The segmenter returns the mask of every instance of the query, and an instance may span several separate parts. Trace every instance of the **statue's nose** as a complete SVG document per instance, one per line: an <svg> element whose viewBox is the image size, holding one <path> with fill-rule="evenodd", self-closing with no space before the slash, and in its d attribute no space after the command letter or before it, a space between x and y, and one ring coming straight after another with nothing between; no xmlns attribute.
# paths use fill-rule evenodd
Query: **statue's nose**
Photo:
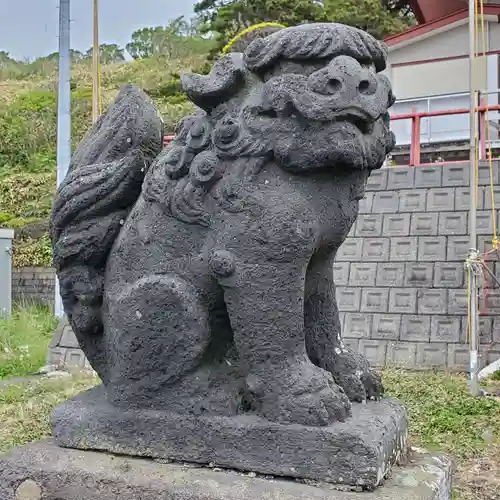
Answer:
<svg viewBox="0 0 500 500"><path fill-rule="evenodd" d="M316 92L325 95L345 95L353 98L359 95L372 95L376 93L378 85L375 73L351 57L341 56L335 59L326 67L310 76L309 79L309 86Z"/></svg>

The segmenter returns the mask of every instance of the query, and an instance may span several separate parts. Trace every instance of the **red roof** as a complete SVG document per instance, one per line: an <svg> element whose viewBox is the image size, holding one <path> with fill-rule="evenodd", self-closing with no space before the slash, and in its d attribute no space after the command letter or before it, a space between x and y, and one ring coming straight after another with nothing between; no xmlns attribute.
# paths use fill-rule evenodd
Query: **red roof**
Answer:
<svg viewBox="0 0 500 500"><path fill-rule="evenodd" d="M409 0L419 24L402 33L385 38L386 45L396 45L400 43L450 25L468 17L468 0ZM500 5L484 4L484 11L485 15L500 15ZM446 5L449 11L453 5L460 8L448 12L437 17L437 13L444 12Z"/></svg>

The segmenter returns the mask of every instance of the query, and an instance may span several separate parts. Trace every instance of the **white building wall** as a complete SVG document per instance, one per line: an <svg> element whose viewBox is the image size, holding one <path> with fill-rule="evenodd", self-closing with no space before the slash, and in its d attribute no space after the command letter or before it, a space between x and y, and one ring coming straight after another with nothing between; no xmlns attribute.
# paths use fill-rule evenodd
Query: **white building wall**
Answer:
<svg viewBox="0 0 500 500"><path fill-rule="evenodd" d="M390 49L389 58L391 64L412 63L417 61L421 61L459 56L468 54L469 50L469 40L467 20L463 20L464 24L458 26L453 29L437 34L430 33L412 43L409 39L408 44L394 50ZM482 52L482 44L480 50Z"/></svg>
<svg viewBox="0 0 500 500"><path fill-rule="evenodd" d="M467 20L445 32L430 34L400 47L390 48L387 75L391 80L394 92L398 100L390 114L402 114L411 112L414 107L419 111L434 111L469 107L469 40ZM454 115L422 119L421 134L422 143L466 140L469 136L469 115ZM477 59L476 73L479 89L492 92L488 97L488 104L498 104L498 76L499 58L498 54L491 54ZM500 23L489 20L486 24L486 52L500 51ZM411 120L392 121L392 128L396 135L398 144L409 144L411 135ZM490 112L489 118L499 120L499 112ZM497 131L491 128L492 140L497 138ZM482 53L482 44L478 50Z"/></svg>
<svg viewBox="0 0 500 500"><path fill-rule="evenodd" d="M452 60L439 61L415 65L409 65L392 67L391 76L394 92L398 99L418 98L419 97L462 92L469 92L469 59L450 59ZM478 88L485 89L488 87L488 78L487 67L485 67L485 59L482 57L478 59ZM498 56L495 55L486 57L492 57L495 61ZM489 69L495 73L494 68L490 67Z"/></svg>

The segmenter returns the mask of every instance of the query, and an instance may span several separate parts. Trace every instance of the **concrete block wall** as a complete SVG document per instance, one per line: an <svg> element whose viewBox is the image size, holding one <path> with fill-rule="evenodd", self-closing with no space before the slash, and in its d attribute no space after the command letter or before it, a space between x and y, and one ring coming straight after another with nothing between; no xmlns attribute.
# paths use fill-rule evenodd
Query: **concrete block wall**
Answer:
<svg viewBox="0 0 500 500"><path fill-rule="evenodd" d="M86 357L80 347L71 327L68 322L66 317L62 317L55 331L49 346L47 357L47 365L60 369L68 368L78 370L93 371Z"/></svg>
<svg viewBox="0 0 500 500"><path fill-rule="evenodd" d="M25 267L23 268L14 268L12 272L12 296L13 302L34 302L53 306L54 302L55 286L55 269L39 267Z"/></svg>
<svg viewBox="0 0 500 500"><path fill-rule="evenodd" d="M360 214L348 238L339 250L334 271L345 342L351 347L365 354L376 367L391 365L413 369L432 369L458 371L468 371L467 325L466 321L467 299L464 264L469 248L469 170L468 165L457 165L388 168L374 172L368 182L366 196L360 203ZM481 305L480 332L480 364L484 365L500 358L500 289L490 280L488 293ZM54 270L31 269L15 270L13 280L14 295L53 302ZM490 250L493 229L488 165L481 165L479 169L478 212L477 224L479 251ZM49 351L49 364L89 367L68 325L62 322L52 341ZM488 255L487 264L493 273L500 277L500 263L495 253ZM498 164L494 164L495 206L500 208L500 193Z"/></svg>
<svg viewBox="0 0 500 500"><path fill-rule="evenodd" d="M360 215L348 238L339 251L334 270L338 301L346 344L366 355L376 366L393 365L415 369L448 369L454 371L468 371L467 322L467 295L464 263L469 247L469 165L453 164L443 166L395 167L375 171L369 180L365 199L360 202ZM488 295L481 305L480 333L482 366L500 357L500 292L490 279ZM479 173L477 232L479 251L491 250L493 227L491 204L489 167L481 164ZM495 205L500 207L499 166L494 164ZM500 265L495 254L489 255L487 264L493 273L500 276Z"/></svg>

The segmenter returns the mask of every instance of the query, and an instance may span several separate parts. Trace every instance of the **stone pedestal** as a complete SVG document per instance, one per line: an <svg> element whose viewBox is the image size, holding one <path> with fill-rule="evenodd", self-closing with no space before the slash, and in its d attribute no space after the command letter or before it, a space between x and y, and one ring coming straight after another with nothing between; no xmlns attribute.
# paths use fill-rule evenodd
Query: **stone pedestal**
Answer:
<svg viewBox="0 0 500 500"><path fill-rule="evenodd" d="M186 464L162 463L149 459L124 457L103 453L60 448L50 441L46 441L19 448L8 455L0 456L0 500L158 500L162 499L195 500L451 500L451 463L446 457L430 455L415 455L409 465L395 468L387 482L372 492L339 491L327 483L305 483L300 481L257 476L253 473L243 473L214 467L206 468Z"/></svg>
<svg viewBox="0 0 500 500"><path fill-rule="evenodd" d="M72 448L100 450L120 454L161 458L205 464L212 463L223 467L279 476L303 478L372 489L379 485L393 465L406 456L407 419L405 410L399 402L389 399L363 404L353 404L353 414L345 423L338 422L326 427L312 427L277 424L250 414L228 417L168 413L164 411L140 409L126 410L114 407L107 402L102 386L82 393L58 406L53 412L53 434L58 444Z"/></svg>

